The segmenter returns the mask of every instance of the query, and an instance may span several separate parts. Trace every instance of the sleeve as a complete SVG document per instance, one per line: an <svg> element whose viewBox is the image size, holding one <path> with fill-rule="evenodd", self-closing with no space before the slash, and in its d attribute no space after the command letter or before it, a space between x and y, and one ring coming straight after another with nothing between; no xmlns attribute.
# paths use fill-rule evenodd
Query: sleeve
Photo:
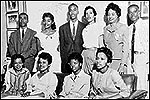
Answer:
<svg viewBox="0 0 150 100"><path fill-rule="evenodd" d="M66 95L65 90L65 86L68 84L66 84L68 79L67 75L64 79L64 80L61 93L59 95L60 97L64 97L64 99Z"/></svg>
<svg viewBox="0 0 150 100"><path fill-rule="evenodd" d="M36 44L36 40L34 36L33 36L30 44L31 46L32 47L22 53L22 55L26 58L31 57L36 55L37 51Z"/></svg>
<svg viewBox="0 0 150 100"><path fill-rule="evenodd" d="M9 70L8 70L5 75L5 79L4 84L6 86L6 90L4 91L8 91L9 90L11 85L10 82L10 74Z"/></svg>
<svg viewBox="0 0 150 100"><path fill-rule="evenodd" d="M123 35L122 33L123 47L123 52L122 50L123 54L122 52L122 58L121 62L122 64L126 64L127 66L127 62L129 53L129 30L125 25L122 29Z"/></svg>
<svg viewBox="0 0 150 100"><path fill-rule="evenodd" d="M64 37L64 33L62 27L60 27L59 30L59 37L60 49L60 54L64 54L65 50L64 49L65 40Z"/></svg>
<svg viewBox="0 0 150 100"><path fill-rule="evenodd" d="M12 32L9 38L9 42L8 45L7 54L5 55L10 56L11 56L15 54L16 54L14 40L14 33L15 35L14 31L13 34Z"/></svg>
<svg viewBox="0 0 150 100"><path fill-rule="evenodd" d="M113 71L111 75L112 77L112 79L116 87L120 88L119 96L120 95L123 97L128 97L130 94L130 92L128 88L121 77L117 71Z"/></svg>
<svg viewBox="0 0 150 100"><path fill-rule="evenodd" d="M106 31L107 26L105 26L104 29L104 45L107 46L107 42L109 39L111 35L110 36L107 30Z"/></svg>
<svg viewBox="0 0 150 100"><path fill-rule="evenodd" d="M100 34L98 38L98 44L99 48L104 47L104 34Z"/></svg>

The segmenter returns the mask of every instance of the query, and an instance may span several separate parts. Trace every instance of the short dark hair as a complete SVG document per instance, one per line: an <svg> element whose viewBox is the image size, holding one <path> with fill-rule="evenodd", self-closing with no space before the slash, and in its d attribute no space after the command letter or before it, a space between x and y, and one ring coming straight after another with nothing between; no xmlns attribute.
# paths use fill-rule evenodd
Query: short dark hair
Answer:
<svg viewBox="0 0 150 100"><path fill-rule="evenodd" d="M53 14L52 14L48 12L46 13L44 13L42 17L43 21L45 17L49 17L52 21L51 28L52 30L56 29L56 24L55 26L54 18Z"/></svg>
<svg viewBox="0 0 150 100"><path fill-rule="evenodd" d="M87 6L84 10L84 17L86 17L86 12L88 9L92 9L95 17L97 14L96 9L95 11L94 7L90 6Z"/></svg>
<svg viewBox="0 0 150 100"><path fill-rule="evenodd" d="M132 5L129 5L128 9L127 9L129 13L130 6L131 7L133 7L134 6L138 8L139 10L139 6L135 4L130 4Z"/></svg>
<svg viewBox="0 0 150 100"><path fill-rule="evenodd" d="M39 59L41 58L48 61L48 64L51 64L52 62L52 57L49 53L45 52L41 52L43 53L39 54L38 58L39 56L38 61L39 64Z"/></svg>
<svg viewBox="0 0 150 100"><path fill-rule="evenodd" d="M68 6L68 9L69 11L71 6L76 6L78 9L78 5L74 3L72 3Z"/></svg>
<svg viewBox="0 0 150 100"><path fill-rule="evenodd" d="M79 63L83 63L83 58L81 54L77 52L74 52L70 54L68 58L68 62L69 64L71 60L74 59L79 61Z"/></svg>
<svg viewBox="0 0 150 100"><path fill-rule="evenodd" d="M102 48L97 48L96 57L98 56L98 53L103 52L107 57L108 58L107 63L111 63L112 61L112 56L113 58L112 53L112 52L109 48L105 47L100 47Z"/></svg>
<svg viewBox="0 0 150 100"><path fill-rule="evenodd" d="M107 6L107 7L105 11L105 15L108 16L108 11L111 9L115 11L116 11L117 17L118 15L118 19L121 15L121 10L117 4L111 3Z"/></svg>
<svg viewBox="0 0 150 100"><path fill-rule="evenodd" d="M21 54L14 54L11 58L11 67L14 67L14 62L17 58L21 58L23 64L25 61L24 55L23 57ZM23 65L23 67L24 67L24 66Z"/></svg>
<svg viewBox="0 0 150 100"><path fill-rule="evenodd" d="M27 13L23 13L25 12L19 14L19 19L21 15L26 15L28 20L28 18L29 18Z"/></svg>

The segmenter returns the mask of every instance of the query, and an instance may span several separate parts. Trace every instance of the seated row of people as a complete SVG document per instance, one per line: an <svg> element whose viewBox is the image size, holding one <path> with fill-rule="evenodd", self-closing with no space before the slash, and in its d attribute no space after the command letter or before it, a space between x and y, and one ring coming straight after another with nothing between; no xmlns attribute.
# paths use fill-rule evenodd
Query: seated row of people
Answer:
<svg viewBox="0 0 150 100"><path fill-rule="evenodd" d="M5 82L6 88L3 94L3 96L10 95L23 96L21 97L38 96L44 98L50 98L52 99L57 98L61 99L62 98L117 98L128 97L130 93L129 89L128 88L122 79L118 72L110 68L109 67L109 66L112 61L112 54L111 50L105 47L101 47L103 48L98 48L96 53L95 68L92 72L92 76L89 75L85 73L82 69L83 59L82 55L76 52L74 52L68 56L68 65L69 63L71 70L72 68L72 74L65 76L61 93L57 96L55 91L58 84L57 76L49 69L51 69L52 57L49 53L43 52L38 56L38 64L37 69L38 71L31 77L30 73L27 68L24 68L24 59L22 55L16 54L12 56L11 63L12 68L7 71L6 73Z"/></svg>

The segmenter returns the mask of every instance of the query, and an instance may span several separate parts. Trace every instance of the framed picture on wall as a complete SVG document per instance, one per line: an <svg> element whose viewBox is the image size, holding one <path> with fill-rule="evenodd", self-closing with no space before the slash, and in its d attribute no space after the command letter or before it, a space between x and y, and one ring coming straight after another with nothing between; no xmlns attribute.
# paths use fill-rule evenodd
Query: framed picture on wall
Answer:
<svg viewBox="0 0 150 100"><path fill-rule="evenodd" d="M7 30L6 34L7 38L7 43L9 43L9 38L12 32L16 31L16 29L12 29L14 30Z"/></svg>
<svg viewBox="0 0 150 100"><path fill-rule="evenodd" d="M19 9L19 2L17 1L5 1L6 5L6 12L11 12L20 10Z"/></svg>
<svg viewBox="0 0 150 100"><path fill-rule="evenodd" d="M149 16L149 2L148 1L144 1L140 3L141 13L141 18L148 18Z"/></svg>
<svg viewBox="0 0 150 100"><path fill-rule="evenodd" d="M16 13L12 13L6 14L6 22L7 28L11 28L15 29L13 28L18 28L18 12L14 12Z"/></svg>

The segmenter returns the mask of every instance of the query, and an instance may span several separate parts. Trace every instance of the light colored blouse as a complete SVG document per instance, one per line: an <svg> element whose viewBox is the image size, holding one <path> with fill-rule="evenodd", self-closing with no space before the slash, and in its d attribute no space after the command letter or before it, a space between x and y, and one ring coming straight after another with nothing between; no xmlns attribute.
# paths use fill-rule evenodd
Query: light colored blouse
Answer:
<svg viewBox="0 0 150 100"><path fill-rule="evenodd" d="M90 76L86 74L85 74L83 70L81 70L79 74L78 74L76 78L75 79L75 75L73 73L65 77L64 81L63 88L62 92L59 94L65 98L82 98L87 97L89 92L90 86Z"/></svg>
<svg viewBox="0 0 150 100"><path fill-rule="evenodd" d="M104 44L103 43L100 39L100 36L102 36L102 34L100 30L100 26L96 23L91 23L93 24L88 24L83 30L83 38L84 42L83 46L86 48L100 47Z"/></svg>
<svg viewBox="0 0 150 100"><path fill-rule="evenodd" d="M93 70L92 77L92 86L90 92L92 92L102 98L111 98L113 99L121 96L123 97L127 97L131 94L130 93L128 88L121 77L117 71L110 68L108 68L108 70L103 74L99 72L98 72L95 70Z"/></svg>
<svg viewBox="0 0 150 100"><path fill-rule="evenodd" d="M47 34L39 33L35 35L35 36L39 38L41 43L41 46L45 49L41 52L46 51L52 56L52 62L51 66L52 64L51 71L61 72L61 63L60 54L57 50L57 48L59 44L59 37L57 32L55 32L55 33L49 36L45 35ZM36 67L37 63L36 65L38 58L37 56L35 63L35 65L33 71L36 72Z"/></svg>
<svg viewBox="0 0 150 100"><path fill-rule="evenodd" d="M57 81L57 76L53 73L51 71L46 73L47 74L45 74L39 79L37 75L39 74L37 73L41 73L39 71L37 72L30 78L27 91L31 92L30 96L31 95L38 94L43 92L45 95L46 96L47 96L51 95L55 92L58 80Z"/></svg>

